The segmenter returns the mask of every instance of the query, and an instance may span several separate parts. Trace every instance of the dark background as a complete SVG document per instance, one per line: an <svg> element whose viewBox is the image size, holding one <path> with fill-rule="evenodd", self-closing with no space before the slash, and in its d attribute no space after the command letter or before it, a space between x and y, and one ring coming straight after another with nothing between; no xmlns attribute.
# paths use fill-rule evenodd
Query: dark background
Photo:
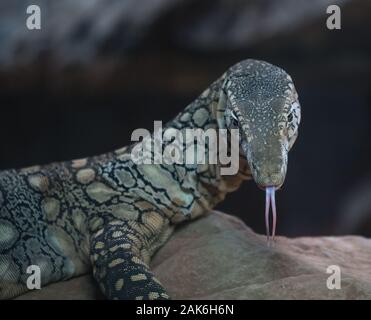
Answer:
<svg viewBox="0 0 371 320"><path fill-rule="evenodd" d="M354 233L371 236L371 90L371 4L368 0L330 1L323 0L309 1L274 0L254 1L98 1L52 1L0 0L0 170L72 159L107 152L129 143L131 132L140 127L151 129L155 120L170 120L230 66L242 59L253 58L265 60L282 67L293 77L302 104L302 121L299 137L289 156L289 167L285 185L277 195L279 220L278 233L290 236ZM241 218L256 231L264 233L264 194L251 182L247 182L235 193L231 195L217 208ZM28 31L25 27L25 9L28 3L40 4L42 12L42 31ZM339 3L342 10L342 30L326 29L326 6Z"/></svg>

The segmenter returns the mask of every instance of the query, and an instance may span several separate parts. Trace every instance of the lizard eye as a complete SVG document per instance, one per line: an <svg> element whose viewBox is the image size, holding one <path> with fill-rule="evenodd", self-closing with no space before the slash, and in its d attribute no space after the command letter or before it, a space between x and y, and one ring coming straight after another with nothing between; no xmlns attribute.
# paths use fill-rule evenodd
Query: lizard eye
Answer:
<svg viewBox="0 0 371 320"><path fill-rule="evenodd" d="M292 122L293 118L293 114L291 113L289 113L287 120L288 118L288 122Z"/></svg>
<svg viewBox="0 0 371 320"><path fill-rule="evenodd" d="M237 127L239 124L239 123L238 119L236 115L232 110L231 114L232 120L232 124Z"/></svg>

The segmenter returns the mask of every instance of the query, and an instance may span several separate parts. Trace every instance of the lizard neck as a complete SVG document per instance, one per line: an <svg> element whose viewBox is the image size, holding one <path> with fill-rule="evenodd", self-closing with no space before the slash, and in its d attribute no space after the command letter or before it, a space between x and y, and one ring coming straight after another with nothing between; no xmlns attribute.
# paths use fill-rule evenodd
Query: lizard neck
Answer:
<svg viewBox="0 0 371 320"><path fill-rule="evenodd" d="M163 161L159 164L151 162L147 164L138 164L132 160L133 149L145 150L149 145L151 161L155 160L152 145L142 141L125 148L115 151L115 162L109 164L107 171L117 170L118 174L120 170L129 171L132 177L146 177L146 183L142 186L130 186L130 194L144 199L164 212L171 212L169 218L174 224L184 220L185 216L196 217L211 210L221 201L225 198L226 194L236 190L243 181L251 177L247 162L244 157L240 156L238 171L233 175L222 175L222 166L217 156L217 161L212 163L208 162L210 149L206 143L204 149L205 161L201 164L186 161L188 148L187 139L183 139L182 145L183 158L181 162L168 164ZM201 129L205 134L210 129L217 133L222 129L226 129L224 125L224 114L225 102L222 88L225 78L223 77L215 82L171 121L164 126L161 135L162 139L161 146L162 152L174 142L166 138L168 133L172 131L180 132L182 137L187 136L187 129ZM132 180L119 179L124 186ZM154 133L150 136L153 142L157 140ZM190 143L194 149L194 142L193 137ZM125 177L129 175L125 173Z"/></svg>
<svg viewBox="0 0 371 320"><path fill-rule="evenodd" d="M233 175L223 175L223 166L218 158L215 164L208 163L210 148L210 142L205 148L205 157L206 161L202 164L194 165L183 165L187 173L186 178L197 196L202 211L209 211L225 198L226 194L234 191L238 189L243 181L251 179L251 175L246 158L243 156L242 149L239 153L237 161L238 168ZM226 98L224 95L223 86L225 81L226 75L224 75L208 88L192 103L173 120L166 126L181 129L201 129L203 133L211 129L215 131L217 136L217 145L220 146L219 132L223 131L228 134L225 124L224 117L224 112L226 105ZM227 153L230 154L231 143L229 138L227 144ZM191 213L197 215L196 211Z"/></svg>

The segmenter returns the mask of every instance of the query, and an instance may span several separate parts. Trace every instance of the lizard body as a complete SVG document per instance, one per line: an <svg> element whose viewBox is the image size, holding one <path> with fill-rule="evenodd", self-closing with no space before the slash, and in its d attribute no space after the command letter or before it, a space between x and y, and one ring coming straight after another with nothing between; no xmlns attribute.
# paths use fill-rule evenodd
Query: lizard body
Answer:
<svg viewBox="0 0 371 320"><path fill-rule="evenodd" d="M71 278L92 271L105 297L112 299L168 299L169 295L150 270L149 265L151 256L170 237L175 225L208 212L225 197L227 193L236 190L243 180L253 178L262 187L281 185L286 174L287 152L295 140L300 119L300 108L293 106L297 101L297 95L291 79L282 69L261 61L245 60L232 67L165 127L180 129L193 128L210 129L231 128L235 125L241 128L239 170L234 176L220 176L220 164L138 164L132 161L131 154L134 146L142 142L99 156L29 168L0 171L0 298L12 298L27 291L27 266L34 265L40 266L42 285ZM274 108L269 106L275 98L278 102ZM264 145L269 145L269 152L262 149ZM259 112L253 122L247 121ZM252 105L246 106L248 96ZM295 119L287 119L290 113ZM281 141L279 146L273 138Z"/></svg>

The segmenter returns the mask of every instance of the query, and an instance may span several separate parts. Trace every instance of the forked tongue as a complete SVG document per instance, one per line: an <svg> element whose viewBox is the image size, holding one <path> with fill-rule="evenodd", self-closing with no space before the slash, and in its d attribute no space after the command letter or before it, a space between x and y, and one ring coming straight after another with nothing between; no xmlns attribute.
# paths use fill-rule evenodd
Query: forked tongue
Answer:
<svg viewBox="0 0 371 320"><path fill-rule="evenodd" d="M267 240L269 244L269 242L271 238L274 242L276 230L276 225L277 217L276 213L275 192L275 187L267 187L266 189L266 193L265 214L265 222L266 226ZM269 221L270 203L272 206L272 213L273 217L272 222L272 233L270 236L270 225Z"/></svg>

